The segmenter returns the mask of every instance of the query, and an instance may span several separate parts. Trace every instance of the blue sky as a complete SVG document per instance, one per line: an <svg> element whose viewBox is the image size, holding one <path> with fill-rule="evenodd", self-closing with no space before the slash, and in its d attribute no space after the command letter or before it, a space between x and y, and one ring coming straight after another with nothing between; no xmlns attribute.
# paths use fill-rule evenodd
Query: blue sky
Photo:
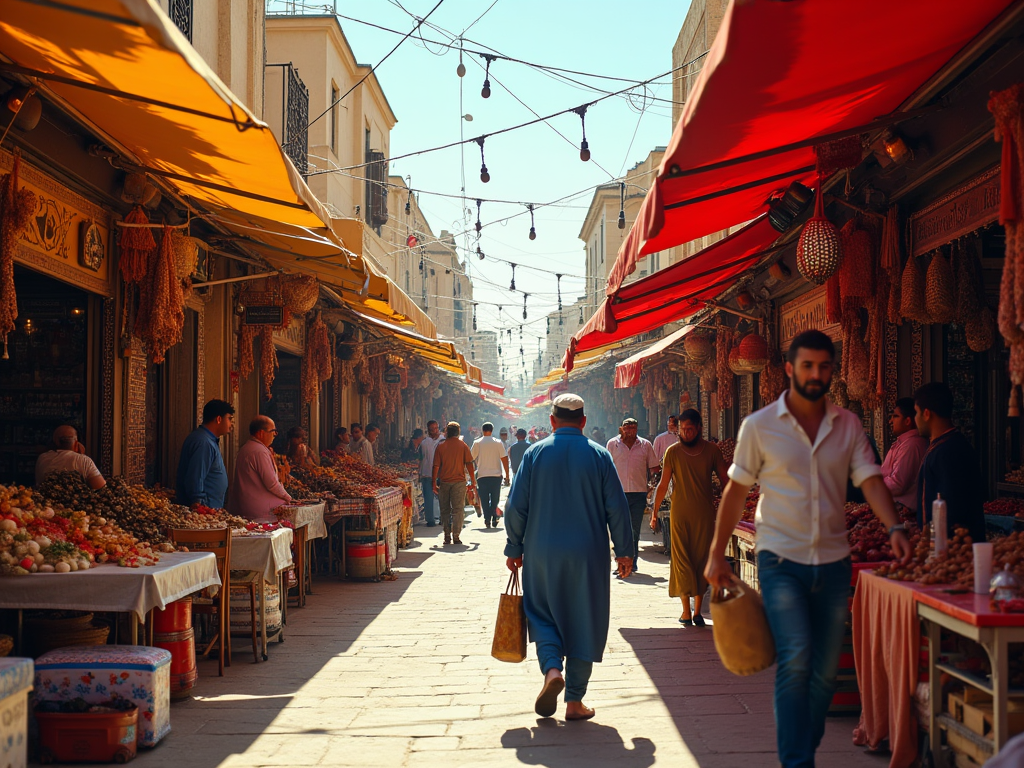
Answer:
<svg viewBox="0 0 1024 768"><path fill-rule="evenodd" d="M392 157L491 132L534 119L534 112L545 115L592 101L602 94L523 65L499 60L491 65L491 98L481 99L484 60L474 54L462 56L468 73L461 81L456 72L460 54L429 43L464 35L466 49L493 49L507 56L544 65L633 80L646 80L671 70L671 51L689 2L652 1L640 3L519 0L444 0L428 21L445 31L422 26L423 41L410 37L376 72L399 121L391 136ZM634 99L609 98L587 109L586 129L593 159L585 164L579 159L580 119L573 113L485 141L490 183L480 182L480 151L476 143L391 162L390 173L410 176L414 188L460 195L464 159L466 196L544 203L608 181L645 158L654 146L667 144L671 131L671 104L642 99L640 90ZM491 259L470 258L480 328L513 329L513 356L505 343L503 351L513 379L520 374L518 325L523 324L525 356L529 364L546 329L542 317L556 307L555 276L529 270L530 266L580 277L584 271L583 243L577 238L591 195L587 193L535 213L537 240L529 241L529 214L484 227L479 245L485 254L517 262L516 287L531 293L527 301L528 320L522 321L523 296L508 291L512 268ZM425 15L438 0L368 0L359 3L337 0L338 13L406 32L414 25L410 14ZM419 200L434 232L471 230L476 219L476 204L423 194ZM340 21L359 62L376 64L401 37L344 19ZM483 204L481 218L484 224L526 211L523 205ZM583 290L582 279L562 278L562 303L570 305ZM631 83L569 76L610 92L626 87ZM665 76L646 92L650 96L671 100L670 78ZM475 233L467 242L474 253L477 245ZM471 123L459 119L465 112L474 116Z"/></svg>

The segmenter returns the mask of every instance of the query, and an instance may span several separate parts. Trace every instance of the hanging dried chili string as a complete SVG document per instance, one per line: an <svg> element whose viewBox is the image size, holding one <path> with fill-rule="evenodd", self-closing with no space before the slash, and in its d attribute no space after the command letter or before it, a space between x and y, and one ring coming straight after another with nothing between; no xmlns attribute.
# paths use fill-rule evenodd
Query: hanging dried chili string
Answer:
<svg viewBox="0 0 1024 768"><path fill-rule="evenodd" d="M3 359L7 359L7 337L15 328L15 321L18 315L17 300L14 281L13 264L14 249L16 242L27 225L36 207L36 195L26 188L18 189L20 165L20 155L15 153L11 172L0 179L0 334L3 344Z"/></svg>

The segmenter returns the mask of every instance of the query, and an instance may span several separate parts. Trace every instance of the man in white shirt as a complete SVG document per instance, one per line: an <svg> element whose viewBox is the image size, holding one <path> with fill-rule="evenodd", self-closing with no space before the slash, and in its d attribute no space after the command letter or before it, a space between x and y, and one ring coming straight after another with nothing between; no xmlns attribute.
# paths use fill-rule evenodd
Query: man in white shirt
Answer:
<svg viewBox="0 0 1024 768"><path fill-rule="evenodd" d="M669 447L679 441L679 416L670 414L667 421L667 430L657 436L653 442L654 450L660 462L664 463L665 453ZM661 529L665 554L671 558L671 546L670 503L666 500L662 505L665 509L653 510L652 515L657 515L661 520ZM671 498L671 485L670 483L667 499Z"/></svg>
<svg viewBox="0 0 1024 768"><path fill-rule="evenodd" d="M421 459L420 464L420 476L424 502L424 516L427 527L432 527L437 523L438 500L433 491L432 473L434 454L437 447L445 438L440 435L439 426L435 419L427 422L427 434L423 439L419 447Z"/></svg>
<svg viewBox="0 0 1024 768"><path fill-rule="evenodd" d="M825 397L832 382L835 349L827 335L814 329L798 334L788 350L786 368L792 387L774 403L747 417L740 427L735 454L719 510L706 576L713 586L728 587L735 579L725 557L726 544L741 517L749 487L759 482L761 495L756 514L758 576L777 655L774 702L778 755L783 768L814 766L814 755L824 733L826 716L833 694L848 605L851 570L844 511L848 478L861 489L873 511L888 529L895 558L908 563L912 550L857 416L830 403Z"/></svg>
<svg viewBox="0 0 1024 768"><path fill-rule="evenodd" d="M650 441L638 436L638 421L634 418L625 418L619 430L619 436L608 441L606 449L610 452L629 505L633 536L634 551L632 572L637 572L637 565L641 527L646 506L651 472L660 467L661 463Z"/></svg>
<svg viewBox="0 0 1024 768"><path fill-rule="evenodd" d="M73 471L79 473L91 489L96 490L105 486L105 480L92 459L84 454L84 450L78 440L76 429L68 424L56 429L53 435L53 447L39 456L36 463L36 486L40 485L47 475L61 471Z"/></svg>
<svg viewBox="0 0 1024 768"><path fill-rule="evenodd" d="M485 521L485 528L497 527L496 509L500 498L502 474L506 485L509 483L509 462L506 448L503 442L493 436L493 423L486 422L481 426L482 436L474 441L471 451L477 470L477 484Z"/></svg>
<svg viewBox="0 0 1024 768"><path fill-rule="evenodd" d="M349 449L350 454L359 458L369 465L374 465L374 455L372 442L364 436L363 428L360 423L351 423L350 430L351 439Z"/></svg>

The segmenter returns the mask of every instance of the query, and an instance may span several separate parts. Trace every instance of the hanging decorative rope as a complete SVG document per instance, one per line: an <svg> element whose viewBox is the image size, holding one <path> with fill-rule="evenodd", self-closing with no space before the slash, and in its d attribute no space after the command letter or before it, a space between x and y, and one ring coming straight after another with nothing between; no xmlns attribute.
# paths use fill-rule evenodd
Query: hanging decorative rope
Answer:
<svg viewBox="0 0 1024 768"><path fill-rule="evenodd" d="M572 110L575 113L580 117L582 130L582 139L580 147L580 159L585 162L591 160L591 154L585 131L585 115L589 105L583 105Z"/></svg>
<svg viewBox="0 0 1024 768"><path fill-rule="evenodd" d="M486 183L490 182L490 176L485 162L484 147L486 136L481 136L475 140L480 147L481 157L481 163L480 178L481 182Z"/></svg>
<svg viewBox="0 0 1024 768"><path fill-rule="evenodd" d="M532 203L527 205L530 215L530 220L531 224L529 232L529 240L536 240L536 233L534 217L534 206Z"/></svg>
<svg viewBox="0 0 1024 768"><path fill-rule="evenodd" d="M804 278L816 285L823 285L838 269L842 256L841 247L838 230L824 215L823 208L822 177L819 176L814 216L806 222L800 236L797 248L797 267Z"/></svg>

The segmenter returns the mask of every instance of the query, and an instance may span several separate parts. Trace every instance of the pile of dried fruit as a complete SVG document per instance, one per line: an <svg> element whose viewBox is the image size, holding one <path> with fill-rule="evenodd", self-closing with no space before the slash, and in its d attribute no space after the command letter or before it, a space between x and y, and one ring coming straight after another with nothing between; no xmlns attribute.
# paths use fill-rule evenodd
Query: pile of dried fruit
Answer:
<svg viewBox="0 0 1024 768"><path fill-rule="evenodd" d="M1020 499L1003 498L984 502L984 513L989 515L1004 516L1011 516L1024 517L1024 500Z"/></svg>
<svg viewBox="0 0 1024 768"><path fill-rule="evenodd" d="M106 518L81 511L52 506L39 495L24 487L0 486L0 575L25 575L31 573L63 573L88 569L92 563L115 562L121 566L135 567L156 563L160 557L149 544L142 542ZM174 551L167 544L161 551Z"/></svg>
<svg viewBox="0 0 1024 768"><path fill-rule="evenodd" d="M926 537L915 537L912 541L915 545L913 561L905 567L894 563L885 565L876 570L877 574L893 579L917 582L923 584L954 584L961 587L973 588L973 542L966 529L958 528L949 540L947 553L933 556L930 540ZM1024 578L1024 532L1014 532L993 542L993 573L1001 570L1007 564L1018 578Z"/></svg>
<svg viewBox="0 0 1024 768"><path fill-rule="evenodd" d="M1024 467L1010 471L1004 478L1005 482L1013 484L1024 485Z"/></svg>
<svg viewBox="0 0 1024 768"><path fill-rule="evenodd" d="M741 517L741 522L753 523L755 519L756 510L760 495L760 486L755 484L749 491L745 503L744 510ZM721 490L715 485L712 498L716 513L721 501Z"/></svg>
<svg viewBox="0 0 1024 768"><path fill-rule="evenodd" d="M871 563L892 560L893 556L889 543L890 539L887 529L871 510L869 504L847 504L845 509L846 523L851 551L851 560L855 563ZM916 531L916 514L904 506L897 503L897 509L902 523L907 526L908 534L912 539Z"/></svg>
<svg viewBox="0 0 1024 768"><path fill-rule="evenodd" d="M329 492L338 498L359 498L372 497L380 488L398 485L399 472L387 466L371 466L351 455L326 450L322 454L322 467L293 468L290 475L302 485L302 491L299 496L308 497Z"/></svg>

